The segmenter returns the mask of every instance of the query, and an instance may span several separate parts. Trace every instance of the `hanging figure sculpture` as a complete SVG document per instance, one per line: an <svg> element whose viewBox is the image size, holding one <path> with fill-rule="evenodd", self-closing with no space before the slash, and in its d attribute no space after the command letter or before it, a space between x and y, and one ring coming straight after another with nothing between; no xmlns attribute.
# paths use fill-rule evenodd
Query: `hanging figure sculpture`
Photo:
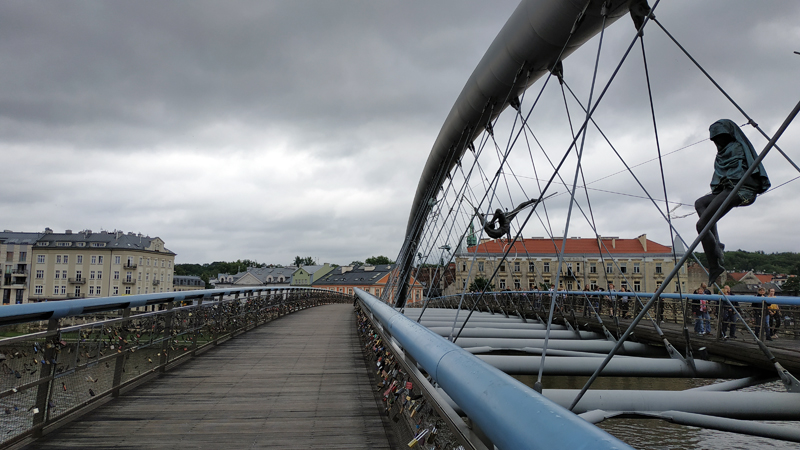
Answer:
<svg viewBox="0 0 800 450"><path fill-rule="evenodd" d="M709 126L710 138L718 148L714 166L714 172L710 185L712 192L696 200L695 207L699 217L696 227L698 234L702 231L743 176L745 172L758 156L750 141L733 121L726 119L721 119ZM758 195L769 189L770 183L764 165L760 164L742 186L733 200L720 215L719 220L733 208L752 204ZM720 242L716 223L714 223L706 234L700 238L708 262L709 286L724 272L724 245Z"/></svg>
<svg viewBox="0 0 800 450"><path fill-rule="evenodd" d="M480 220L484 230L488 235L494 239L498 239L507 234L509 243L512 239L511 236L510 225L515 216L526 207L537 203L539 199L533 199L522 203L513 210L509 212L504 212L500 209L496 209L490 221L486 221L486 216L480 213L477 208L474 208L476 214Z"/></svg>

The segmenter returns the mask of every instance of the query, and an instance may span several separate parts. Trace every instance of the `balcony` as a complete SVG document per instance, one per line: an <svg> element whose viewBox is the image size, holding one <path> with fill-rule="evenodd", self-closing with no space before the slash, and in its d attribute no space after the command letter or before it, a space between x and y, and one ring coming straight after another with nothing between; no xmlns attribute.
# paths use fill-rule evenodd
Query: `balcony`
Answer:
<svg viewBox="0 0 800 450"><path fill-rule="evenodd" d="M12 270L11 274L18 277L23 276L27 276L29 273L30 272L26 269L15 269L17 270Z"/></svg>
<svg viewBox="0 0 800 450"><path fill-rule="evenodd" d="M124 269L137 269L138 265L135 263L130 262L126 262L123 266Z"/></svg>
<svg viewBox="0 0 800 450"><path fill-rule="evenodd" d="M155 286L158 286L160 284L160 280L156 280L154 279L152 283L154 287Z"/></svg>
<svg viewBox="0 0 800 450"><path fill-rule="evenodd" d="M128 278L122 280L122 282L123 285L133 285L137 282L136 281L135 279L126 279Z"/></svg>
<svg viewBox="0 0 800 450"><path fill-rule="evenodd" d="M86 282L86 278L69 278L68 281L69 283L74 284L85 284Z"/></svg>

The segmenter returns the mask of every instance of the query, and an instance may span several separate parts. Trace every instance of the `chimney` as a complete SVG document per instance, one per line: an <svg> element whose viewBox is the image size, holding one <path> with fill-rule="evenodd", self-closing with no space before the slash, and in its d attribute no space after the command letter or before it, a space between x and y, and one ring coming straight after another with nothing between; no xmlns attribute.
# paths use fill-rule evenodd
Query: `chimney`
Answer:
<svg viewBox="0 0 800 450"><path fill-rule="evenodd" d="M645 253L647 252L647 239L646 234L643 234L637 237L637 238L640 243L642 246Z"/></svg>
<svg viewBox="0 0 800 450"><path fill-rule="evenodd" d="M66 235L70 235L72 234L72 230L68 229L66 231L65 229L65 233Z"/></svg>

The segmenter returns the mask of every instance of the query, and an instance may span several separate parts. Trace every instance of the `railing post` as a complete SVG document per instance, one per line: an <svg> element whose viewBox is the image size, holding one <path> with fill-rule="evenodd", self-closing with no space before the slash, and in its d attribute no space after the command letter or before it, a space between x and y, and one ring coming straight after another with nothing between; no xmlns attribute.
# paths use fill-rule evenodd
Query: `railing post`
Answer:
<svg viewBox="0 0 800 450"><path fill-rule="evenodd" d="M58 329L59 328L58 319L52 319L48 321L47 334L43 351L43 356L45 363L41 365L39 381L49 379L49 380L38 385L35 406L36 410L33 419L34 437L41 437L44 425L49 415L48 406L48 401L52 388L54 382L52 361L55 353L55 345L48 345L47 341L58 342L59 338Z"/></svg>
<svg viewBox="0 0 800 450"><path fill-rule="evenodd" d="M205 297L202 297L197 300L197 304L193 310L192 316L194 319L194 329L192 335L192 339L191 352L192 356L196 356L198 342L200 330L204 325L200 322L202 319L199 314L202 310L201 306Z"/></svg>
<svg viewBox="0 0 800 450"><path fill-rule="evenodd" d="M168 312L164 314L165 316L165 324L161 349L159 365L159 372L166 372L166 366L169 361L168 357L172 339L172 325L174 317L174 313L173 311L175 302L173 301L168 303L166 308Z"/></svg>
<svg viewBox="0 0 800 450"><path fill-rule="evenodd" d="M114 372L112 384L112 397L118 397L120 394L120 389L119 387L121 383L122 375L126 357L126 353L124 351L120 353L119 352L115 360ZM127 308L123 311L122 318L127 320L131 314L131 308ZM120 340L117 344L119 345L123 342Z"/></svg>
<svg viewBox="0 0 800 450"><path fill-rule="evenodd" d="M716 339L722 339L723 317L723 305L724 301L721 300L716 303L718 303L716 323Z"/></svg>

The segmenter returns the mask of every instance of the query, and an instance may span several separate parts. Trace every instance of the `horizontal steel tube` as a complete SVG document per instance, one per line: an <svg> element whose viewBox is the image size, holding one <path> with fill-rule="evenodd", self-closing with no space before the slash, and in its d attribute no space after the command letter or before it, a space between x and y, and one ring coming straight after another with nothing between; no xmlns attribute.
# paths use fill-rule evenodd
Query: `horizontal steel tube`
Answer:
<svg viewBox="0 0 800 450"><path fill-rule="evenodd" d="M641 390L588 390L573 411L577 414L595 410L633 412L659 412L672 410L730 418L754 420L800 420L800 395L786 392L730 392L708 391L663 391ZM542 394L549 399L563 406L569 406L579 392L577 389L545 389Z"/></svg>
<svg viewBox="0 0 800 450"><path fill-rule="evenodd" d="M528 347L537 348L543 348L545 339L522 339L500 338L459 338L455 344L462 347L471 347L488 346L498 348L520 349ZM615 346L614 342L603 340L549 340L547 349L556 349L578 351L607 354ZM643 343L625 342L618 353L622 355L629 355L663 357L667 355L666 351L661 347L650 346Z"/></svg>
<svg viewBox="0 0 800 450"><path fill-rule="evenodd" d="M464 328L460 335L459 340L463 338L501 338L524 339L543 339L548 332L545 330L528 330L487 328ZM567 330L551 330L549 334L551 340L580 340L601 339L604 337L598 333L593 332L581 331L575 332ZM453 327L428 327L431 331L442 336L450 336Z"/></svg>
<svg viewBox="0 0 800 450"><path fill-rule="evenodd" d="M700 360L695 360L696 374L688 364L678 359L629 358L611 359L601 373L601 376L654 377L694 377L717 378L739 378L762 373L759 369L742 366L735 366ZM543 375L586 376L591 376L603 360L593 357L564 357L552 356L545 359ZM538 374L541 358L525 356L499 355L477 355L478 358L506 373L514 375L531 374Z"/></svg>

